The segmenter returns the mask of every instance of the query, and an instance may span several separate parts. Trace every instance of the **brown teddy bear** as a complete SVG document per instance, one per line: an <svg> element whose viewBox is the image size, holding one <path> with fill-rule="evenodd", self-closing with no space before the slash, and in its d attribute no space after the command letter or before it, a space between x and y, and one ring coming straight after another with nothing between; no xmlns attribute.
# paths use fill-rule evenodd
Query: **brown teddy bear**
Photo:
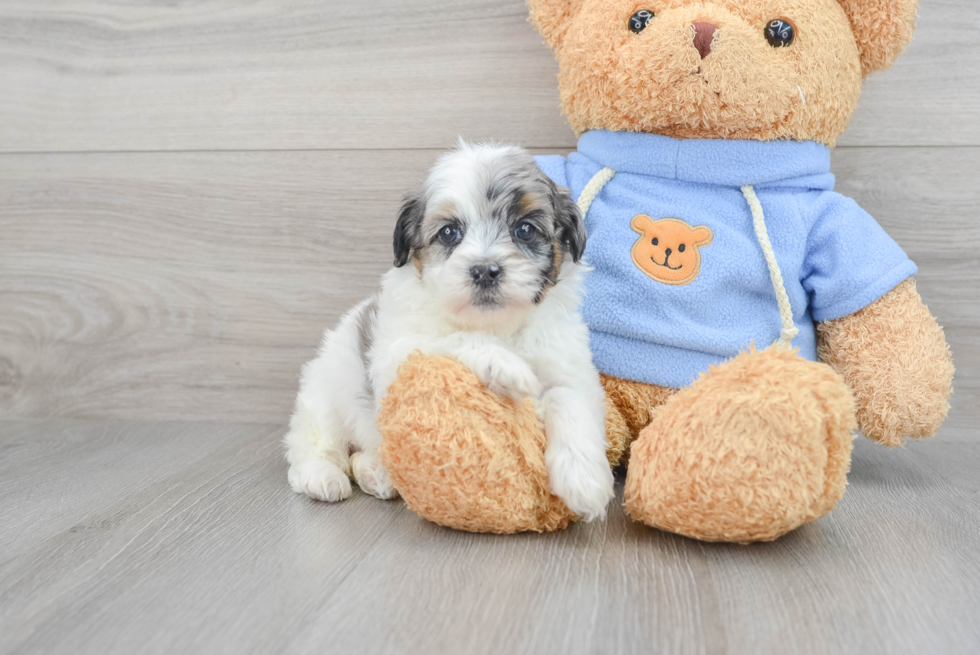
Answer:
<svg viewBox="0 0 980 655"><path fill-rule="evenodd" d="M912 37L917 0L530 0L531 20L557 55L562 106L580 141L576 154L539 158L539 167L578 197L590 235L585 259L593 266L583 307L609 402L607 428L611 464L629 452L625 497L628 514L649 525L707 541L769 541L832 510L844 491L855 426L874 441L890 446L936 434L949 408L953 368L942 330L915 291L915 265L854 201L834 193L828 154L855 110L864 77L891 64ZM406 362L381 409L382 459L410 508L432 521L460 529L501 532L557 529L574 517L548 490L543 451L545 440L531 401L516 404L491 395L469 372L453 361L416 355Z"/></svg>

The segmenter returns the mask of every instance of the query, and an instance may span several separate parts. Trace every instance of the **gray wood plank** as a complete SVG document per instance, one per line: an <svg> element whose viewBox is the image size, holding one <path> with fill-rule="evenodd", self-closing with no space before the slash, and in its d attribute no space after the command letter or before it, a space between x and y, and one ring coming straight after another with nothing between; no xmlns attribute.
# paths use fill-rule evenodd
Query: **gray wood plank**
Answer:
<svg viewBox="0 0 980 655"><path fill-rule="evenodd" d="M574 137L559 113L555 60L528 23L523 0L379 0L368 5L341 1L263 0L246 3L218 0L194 3L124 3L90 0L39 3L31 0L5 0L0 11L0 151L209 150L248 149L419 148L446 147L460 134L513 141L536 147L572 147ZM871 78L854 122L842 145L980 145L976 108L980 102L980 5L972 0L923 0L918 34L907 55L891 70Z"/></svg>
<svg viewBox="0 0 980 655"><path fill-rule="evenodd" d="M848 491L836 511L774 543L749 546L701 543L632 524L616 504L605 521L549 535L472 535L439 528L414 516L399 502L381 502L358 493L336 506L316 503L288 491L275 426L234 426L211 423L121 423L50 421L0 422L0 448L10 469L37 470L37 479L0 486L2 521L34 512L47 518L21 535L16 550L0 549L0 653L92 653L391 652L546 653L972 653L980 649L980 513L980 444L930 441L891 451L864 441L857 443ZM88 437L93 457L131 459L134 483L114 484L115 470L85 465L58 477L60 489L46 473L75 463L78 449L58 447L62 440L81 446ZM64 488L104 485L104 493L66 504ZM221 442L205 454L192 444Z"/></svg>
<svg viewBox="0 0 980 655"><path fill-rule="evenodd" d="M216 453L238 448L242 441L257 435L267 439L272 430L267 426L208 424L205 439L200 438L203 430L186 430L181 426L120 422L103 424L101 434L90 424L64 419L56 419L40 423L33 421L3 425L0 429L0 498L5 498L0 526L0 551L8 558L43 540L64 532L97 531L104 515L90 521L86 518L114 506L119 497L131 494L161 480L171 480L186 469L189 463L206 458L213 462ZM124 517L114 516L107 520L118 521Z"/></svg>
<svg viewBox="0 0 980 655"><path fill-rule="evenodd" d="M0 372L0 411L19 416L125 416L151 411L155 417L279 421L288 413L302 361L313 356L321 331L349 307L375 289L379 275L391 265L391 231L400 196L435 157L434 151L407 153L274 153L43 156L0 158L0 254ZM266 408L256 412L248 407L255 401Z"/></svg>
<svg viewBox="0 0 980 655"><path fill-rule="evenodd" d="M401 194L416 182L438 154L427 151L354 152L0 155L0 413L13 417L152 418L276 422L288 417L301 363L312 356L323 328L376 287L378 276L391 264L390 235ZM954 408L944 433L947 438L973 439L980 412L980 275L975 254L980 244L980 189L972 177L980 165L980 148L845 148L834 155L840 190L859 200L920 264L920 291L947 330L958 368Z"/></svg>

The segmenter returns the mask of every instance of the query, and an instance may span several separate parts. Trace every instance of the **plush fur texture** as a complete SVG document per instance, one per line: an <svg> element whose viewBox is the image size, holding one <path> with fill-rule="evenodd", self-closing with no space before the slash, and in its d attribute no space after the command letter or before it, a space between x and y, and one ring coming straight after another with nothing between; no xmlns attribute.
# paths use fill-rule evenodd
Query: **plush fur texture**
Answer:
<svg viewBox="0 0 980 655"><path fill-rule="evenodd" d="M889 446L900 446L905 436L917 439L934 436L948 413L954 371L951 355L942 330L917 293L915 281L911 279L904 282L872 305L849 316L818 325L818 350L820 359L834 367L843 377L857 399L857 415L859 426L868 438Z"/></svg>
<svg viewBox="0 0 980 655"><path fill-rule="evenodd" d="M847 15L860 53L863 75L867 75L890 67L912 39L918 6L918 0L838 0Z"/></svg>
<svg viewBox="0 0 980 655"><path fill-rule="evenodd" d="M494 395L469 369L452 359L414 353L401 365L397 379L382 404L377 424L386 438L378 454L410 509L422 517L443 526L474 532L512 533L528 531L545 532L565 527L575 516L559 498L551 493L545 455L547 441L532 400L515 401ZM624 420L612 404L607 411L607 456L611 466L618 464L628 437Z"/></svg>
<svg viewBox="0 0 980 655"><path fill-rule="evenodd" d="M400 367L398 378L383 401L377 424L386 438L379 455L409 508L422 517L441 525L474 532L512 533L526 531L550 531L564 527L575 516L550 490L545 455L546 439L531 400L517 401L503 399L488 390L468 368L449 358L418 355L411 355Z"/></svg>
<svg viewBox="0 0 980 655"><path fill-rule="evenodd" d="M862 76L890 65L912 37L917 0L658 0L645 3L632 0L530 0L531 20L555 50L560 64L559 83L563 109L576 133L597 129L649 132L678 138L775 139L815 140L832 146L848 124L860 96ZM789 47L773 48L763 36L767 23L776 18L788 19L795 26L796 38ZM717 26L709 56L702 58L693 44L693 23L708 22ZM638 9L646 8L657 14L641 33L628 30L628 19Z"/></svg>
<svg viewBox="0 0 980 655"><path fill-rule="evenodd" d="M853 399L842 379L827 365L804 360L789 349L772 346L762 351L750 350L710 370L694 384L677 392L651 414L651 420L632 447L625 492L627 510L634 518L655 527L708 541L769 541L831 510L844 492L855 424Z"/></svg>
<svg viewBox="0 0 980 655"><path fill-rule="evenodd" d="M652 415L656 409L665 403L677 390L640 382L603 375L601 377L608 401L622 418L626 431L626 440L620 464L628 463L630 445L636 440L643 428L650 424Z"/></svg>
<svg viewBox="0 0 980 655"><path fill-rule="evenodd" d="M607 459L611 468L615 468L627 460L629 445L634 439L626 419L614 402L607 395L606 402L606 418L605 422L606 434Z"/></svg>

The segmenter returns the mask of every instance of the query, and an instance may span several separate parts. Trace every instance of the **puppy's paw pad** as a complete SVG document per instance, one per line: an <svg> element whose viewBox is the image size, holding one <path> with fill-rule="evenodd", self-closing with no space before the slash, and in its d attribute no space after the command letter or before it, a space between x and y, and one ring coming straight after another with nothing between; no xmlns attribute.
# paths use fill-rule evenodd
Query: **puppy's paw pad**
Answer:
<svg viewBox="0 0 980 655"><path fill-rule="evenodd" d="M350 457L350 464L354 478L361 490L382 500L389 500L397 497L398 493L392 484L389 474L375 454L356 453Z"/></svg>
<svg viewBox="0 0 980 655"><path fill-rule="evenodd" d="M347 475L336 465L326 460L310 460L289 468L288 476L289 484L295 493L304 493L312 499L329 502L336 502L348 498L352 492L350 481Z"/></svg>
<svg viewBox="0 0 980 655"><path fill-rule="evenodd" d="M549 478L553 493L565 503L569 509L586 522L604 518L607 506L614 496L614 477L605 458L594 461L585 458L580 454L554 456L549 465Z"/></svg>

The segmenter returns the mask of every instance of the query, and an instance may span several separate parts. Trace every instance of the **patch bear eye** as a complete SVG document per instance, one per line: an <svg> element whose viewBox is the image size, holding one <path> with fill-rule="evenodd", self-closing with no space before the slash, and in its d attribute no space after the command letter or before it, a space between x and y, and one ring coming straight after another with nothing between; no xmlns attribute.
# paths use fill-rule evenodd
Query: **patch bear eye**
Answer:
<svg viewBox="0 0 980 655"><path fill-rule="evenodd" d="M632 15L629 20L629 29L634 33L639 33L645 29L650 21L655 17L655 13L648 10L639 10Z"/></svg>
<svg viewBox="0 0 980 655"><path fill-rule="evenodd" d="M678 247L678 252L683 253L685 250L686 249L686 245L682 243Z"/></svg>
<svg viewBox="0 0 980 655"><path fill-rule="evenodd" d="M788 20L782 19L774 19L769 22L765 30L765 35L768 42L772 47L787 47L792 44L795 38L795 28Z"/></svg>
<svg viewBox="0 0 980 655"><path fill-rule="evenodd" d="M450 246L458 244L462 238L462 232L456 225L445 225L438 232L438 238L443 245Z"/></svg>
<svg viewBox="0 0 980 655"><path fill-rule="evenodd" d="M536 229L532 224L525 222L521 222L516 228L514 232L516 238L522 241L527 242L533 240L537 233Z"/></svg>
<svg viewBox="0 0 980 655"><path fill-rule="evenodd" d="M655 238L652 239L652 245L657 246L659 243L659 239L655 237Z"/></svg>

